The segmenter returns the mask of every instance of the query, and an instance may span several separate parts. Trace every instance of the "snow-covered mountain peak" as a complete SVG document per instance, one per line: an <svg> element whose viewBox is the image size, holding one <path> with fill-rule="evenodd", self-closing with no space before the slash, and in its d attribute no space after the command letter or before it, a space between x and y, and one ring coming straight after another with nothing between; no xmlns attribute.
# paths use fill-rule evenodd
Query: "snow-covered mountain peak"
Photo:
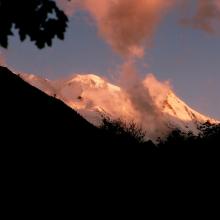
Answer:
<svg viewBox="0 0 220 220"><path fill-rule="evenodd" d="M101 77L94 74L77 74L66 79L53 81L46 80L32 75L21 74L21 77L28 82L50 95L55 96L77 111L90 122L96 125L100 125L102 121L103 115L107 116L113 119L121 119L128 122L135 122L148 132L147 137L151 139L155 139L159 136L162 136L171 130L177 128L185 132L191 132L198 135L200 125L208 121L211 123L218 123L218 121L203 115L192 109L188 105L175 95L168 82L163 83L158 81L152 74L149 74L142 82L144 90L141 90L142 93L150 93L146 100L141 100L140 110L137 104L138 100L132 99L125 89L111 83ZM141 94L141 99L145 98L144 94Z"/></svg>
<svg viewBox="0 0 220 220"><path fill-rule="evenodd" d="M109 88L115 90L120 90L120 88L109 83L103 78L94 74L79 74L75 75L70 79L66 81L66 85L67 84L71 85L71 83L77 83L81 85L82 87L86 88L103 89Z"/></svg>

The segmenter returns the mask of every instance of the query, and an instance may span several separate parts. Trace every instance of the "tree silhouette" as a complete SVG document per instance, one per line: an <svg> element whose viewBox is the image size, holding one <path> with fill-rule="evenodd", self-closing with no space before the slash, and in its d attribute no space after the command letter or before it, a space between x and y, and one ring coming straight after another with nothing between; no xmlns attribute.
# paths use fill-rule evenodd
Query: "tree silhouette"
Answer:
<svg viewBox="0 0 220 220"><path fill-rule="evenodd" d="M120 119L113 120L108 117L104 117L102 121L102 123L100 127L101 130L106 131L110 134L116 137L118 142L122 143L126 145L130 145L133 146L137 145L142 144L146 141L144 140L145 134L145 132L133 122L127 123L123 121Z"/></svg>
<svg viewBox="0 0 220 220"><path fill-rule="evenodd" d="M64 34L67 27L68 19L64 12L57 7L56 3L52 0L18 0L20 1L12 0L0 0L0 45L5 48L9 47L8 46L8 37L13 34L13 29L17 29L21 41L23 41L28 37L35 43L38 48L44 48L46 45L51 46L52 44L52 40L56 37L62 40L64 39Z"/></svg>

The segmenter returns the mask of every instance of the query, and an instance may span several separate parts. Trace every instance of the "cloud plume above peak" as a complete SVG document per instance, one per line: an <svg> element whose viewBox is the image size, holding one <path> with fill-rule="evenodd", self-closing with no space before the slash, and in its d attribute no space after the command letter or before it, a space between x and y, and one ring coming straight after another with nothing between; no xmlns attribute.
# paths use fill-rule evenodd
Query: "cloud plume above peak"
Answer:
<svg viewBox="0 0 220 220"><path fill-rule="evenodd" d="M162 17L165 13L170 5L172 1L156 0L153 1L149 0L138 0L138 4L136 0L102 0L101 4L96 1L99 6L95 7L94 0L85 0L85 6L96 21L101 35L112 47L116 51L120 54L125 57L142 57L144 54L144 50L145 46L150 46L152 39L154 33Z"/></svg>
<svg viewBox="0 0 220 220"><path fill-rule="evenodd" d="M151 47L155 32L162 20L169 10L175 8L174 6L183 4L189 6L187 11L191 11L195 3L195 9L192 16L187 15L181 22L184 26L202 30L211 33L217 33L220 26L220 0L140 0L70 0L72 1L64 0L56 0L69 16L73 15L76 10L84 10L88 12L97 25L98 31L101 36L113 49L115 51L125 58L139 58L144 57L145 49Z"/></svg>
<svg viewBox="0 0 220 220"><path fill-rule="evenodd" d="M145 47L151 47L152 39L156 29L160 22L163 17L169 9L176 1L174 0L139 0L137 3L137 0L83 0L80 1L76 0L72 0L69 4L68 2L64 3L65 0L58 0L62 5L68 14L72 11L78 7L79 8L87 11L91 16L97 25L99 33L113 49L115 51L125 58L135 57L139 58L144 56Z"/></svg>
<svg viewBox="0 0 220 220"><path fill-rule="evenodd" d="M151 137L152 136L159 133L162 137L168 131L164 117L160 109L163 104L166 100L171 89L169 82L159 82L153 74L148 74L144 80L140 78L140 74L138 72L135 67L135 63L132 61L128 61L124 63L121 69L121 81L120 85L121 89L126 95L130 101L132 108L134 111L132 120L143 128L143 129L148 131Z"/></svg>

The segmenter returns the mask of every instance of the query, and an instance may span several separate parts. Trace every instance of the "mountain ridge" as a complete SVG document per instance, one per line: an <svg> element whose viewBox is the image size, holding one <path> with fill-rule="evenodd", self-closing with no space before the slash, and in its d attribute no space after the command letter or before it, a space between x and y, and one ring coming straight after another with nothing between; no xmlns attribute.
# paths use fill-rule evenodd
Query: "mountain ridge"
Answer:
<svg viewBox="0 0 220 220"><path fill-rule="evenodd" d="M207 122L211 124L219 123L218 121L212 118L205 116L189 107L186 103L176 96L174 92L168 87L162 88L163 86L161 82L160 82L152 75L147 76L142 82L144 86L148 91L154 103L153 104L159 114L159 117L166 128L166 131L160 131L160 129L154 125L149 126L141 124L135 117L141 114L134 108L131 100L122 88L109 82L101 77L94 74L76 74L65 79L52 81L43 79L33 75L23 74L19 74L22 78L32 85L37 87L48 94L62 100L69 106L77 111L91 123L97 126L101 124L103 117L108 117L114 119L122 119L128 122L134 121L145 130L152 130L148 135L148 139L156 139L158 134L162 136L166 136L168 131L169 132L174 129L179 129L185 133L191 132L195 135L199 134L201 125ZM146 116L145 112L141 117Z"/></svg>
<svg viewBox="0 0 220 220"><path fill-rule="evenodd" d="M105 142L105 138L108 139L105 134L82 117L78 113L68 106L61 100L49 96L39 89L31 85L13 73L5 67L0 67L0 81L1 107L0 109L2 146L10 146L14 147L16 142L19 147L32 147L32 151L39 152L43 151L46 153L57 151L58 152L68 151L70 152L78 149L79 146L99 145L100 147ZM74 138L74 142L70 145L69 142L70 138ZM10 133L12 138L7 138Z"/></svg>

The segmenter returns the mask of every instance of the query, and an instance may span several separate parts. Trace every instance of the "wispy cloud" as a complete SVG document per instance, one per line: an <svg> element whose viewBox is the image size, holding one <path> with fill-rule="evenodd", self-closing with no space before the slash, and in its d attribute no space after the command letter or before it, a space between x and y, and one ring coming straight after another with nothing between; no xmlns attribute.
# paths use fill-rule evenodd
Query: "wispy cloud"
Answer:
<svg viewBox="0 0 220 220"><path fill-rule="evenodd" d="M196 29L200 29L210 33L219 33L220 21L220 0L197 0L197 6L195 15L194 15L190 18L184 18L181 23L186 26L189 26Z"/></svg>
<svg viewBox="0 0 220 220"><path fill-rule="evenodd" d="M88 11L90 15L96 23L100 34L114 50L120 54L124 57L141 57L144 55L144 51L145 47L151 46L153 36L158 25L163 17L170 8L175 2L175 0L153 0L155 1L149 0L100 0L83 0L79 1L77 0L73 0L69 2L65 0L59 0L60 3L69 15L72 13L78 8Z"/></svg>

